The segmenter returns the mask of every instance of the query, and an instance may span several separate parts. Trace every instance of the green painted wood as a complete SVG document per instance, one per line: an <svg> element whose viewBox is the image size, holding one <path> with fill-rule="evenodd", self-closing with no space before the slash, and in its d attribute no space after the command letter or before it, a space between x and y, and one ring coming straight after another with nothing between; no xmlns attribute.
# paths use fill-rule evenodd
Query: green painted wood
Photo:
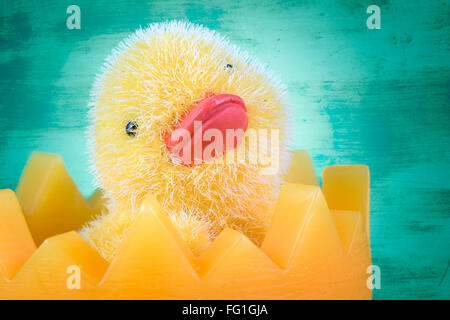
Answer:
<svg viewBox="0 0 450 320"><path fill-rule="evenodd" d="M450 82L449 47L449 3L445 1L242 1L226 2L218 1L127 1L123 0L95 1L0 1L0 187L14 189L30 151L38 150L58 153L63 156L72 175L85 195L93 191L89 174L84 133L86 125L86 105L91 84L104 58L119 41L141 25L171 19L184 19L203 24L224 34L274 69L289 86L295 129L293 148L309 149L319 173L325 165L355 163L370 165L372 182L371 217L373 261L381 268L381 289L374 292L374 298L450 298L450 281L447 272L450 256L449 86ZM366 26L366 9L371 3L381 6L381 30L368 30ZM68 30L66 26L66 7L76 3L81 9L81 30Z"/></svg>

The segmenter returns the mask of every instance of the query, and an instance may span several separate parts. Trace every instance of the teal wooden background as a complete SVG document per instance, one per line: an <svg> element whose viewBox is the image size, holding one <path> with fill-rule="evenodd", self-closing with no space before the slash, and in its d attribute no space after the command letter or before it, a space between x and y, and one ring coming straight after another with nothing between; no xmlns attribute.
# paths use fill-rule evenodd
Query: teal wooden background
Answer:
<svg viewBox="0 0 450 320"><path fill-rule="evenodd" d="M326 165L361 163L370 165L372 182L371 219L373 262L381 268L381 290L374 290L374 297L382 299L450 298L450 280L447 271L450 260L449 86L450 82L449 41L449 3L445 1L348 1L233 1L228 4L219 0L202 1L128 1L122 0L18 1L0 0L0 188L15 188L22 169L31 151L38 150L58 153L63 156L70 172L85 195L93 191L87 168L85 129L88 94L95 75L104 58L117 43L141 25L169 19L187 19L217 30L271 66L288 85L295 116L296 131L292 147L310 150L319 174ZM368 30L366 26L366 7L374 3L381 7L381 30ZM76 3L81 9L81 30L67 30L66 25L66 7Z"/></svg>

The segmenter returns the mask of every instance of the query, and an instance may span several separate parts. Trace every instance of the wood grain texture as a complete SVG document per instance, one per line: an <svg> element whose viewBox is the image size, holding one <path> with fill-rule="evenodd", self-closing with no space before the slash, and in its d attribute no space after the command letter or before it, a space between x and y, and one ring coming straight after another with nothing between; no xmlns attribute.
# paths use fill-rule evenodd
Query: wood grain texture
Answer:
<svg viewBox="0 0 450 320"><path fill-rule="evenodd" d="M86 195L92 192L84 132L87 124L86 109L90 87L105 57L119 41L141 25L171 19L186 19L217 30L270 66L288 84L295 131L291 147L309 150L319 174L325 166L335 164L367 164L371 170L371 227L373 262L381 267L381 289L374 291L374 298L450 298L450 276L446 274L450 260L449 109L450 67L449 58L449 3L445 1L267 1L263 0L225 3L221 1L130 1L120 0L98 1L79 0L72 2L81 8L81 30L67 30L66 25L66 8L70 3L53 0L45 1L0 1L0 188L15 188L28 155L35 150L59 153L63 156L71 175ZM381 30L368 30L366 26L366 6L377 3L381 9Z"/></svg>

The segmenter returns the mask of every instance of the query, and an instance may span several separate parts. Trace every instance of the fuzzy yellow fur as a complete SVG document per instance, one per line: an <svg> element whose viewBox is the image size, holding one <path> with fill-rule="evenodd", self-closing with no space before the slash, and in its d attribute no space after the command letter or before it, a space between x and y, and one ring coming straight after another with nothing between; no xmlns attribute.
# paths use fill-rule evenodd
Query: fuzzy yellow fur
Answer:
<svg viewBox="0 0 450 320"><path fill-rule="evenodd" d="M264 236L279 189L288 159L285 143L286 137L286 124L284 88L276 78L265 70L264 66L215 32L201 26L175 21L166 23L154 24L145 29L140 29L119 45L107 59L101 74L96 81L92 94L91 110L92 126L88 133L92 141L93 165L98 184L104 191L110 202L107 213L86 225L81 233L108 261L113 257L144 198L149 194L155 195L165 209L194 253L200 253L224 227L230 227L242 232L258 244ZM209 93L221 93L234 94L243 98L248 111L249 129L280 129L280 168L275 175L261 175L261 164L251 164L246 161L236 164L229 164L220 159L193 166L176 165L171 162L164 141L165 136L194 104L204 98ZM138 132L134 138L125 134L125 126L130 119L138 123ZM251 145L247 138L237 149L248 148L250 153L256 153L258 146ZM225 68L228 63L233 68Z"/></svg>

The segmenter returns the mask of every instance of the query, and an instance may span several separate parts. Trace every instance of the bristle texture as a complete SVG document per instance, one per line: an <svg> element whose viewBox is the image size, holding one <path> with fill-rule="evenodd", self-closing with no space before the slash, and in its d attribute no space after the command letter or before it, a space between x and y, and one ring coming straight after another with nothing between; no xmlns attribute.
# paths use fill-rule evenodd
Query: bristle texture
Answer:
<svg viewBox="0 0 450 320"><path fill-rule="evenodd" d="M138 30L117 46L107 59L95 83L91 94L90 111L91 126L88 130L92 159L92 171L96 178L96 185L103 189L110 202L107 213L86 225L81 234L108 260L113 257L140 207L142 201L149 194L155 195L182 234L184 239L195 253L200 253L223 228L230 227L242 232L258 244L262 241L270 219L289 160L286 144L289 136L287 130L285 86L263 65L214 31L186 22L173 21L164 23L151 24L147 28ZM249 122L247 131L277 130L279 137L277 171L271 175L262 174L263 164L249 162L245 155L269 151L267 139L259 139L256 144L246 138L236 149L228 152L221 158L193 166L176 165L171 160L163 139L194 104L204 98L209 93L219 94L224 93L238 95L245 101ZM131 120L138 124L137 134L131 137L125 133L125 126ZM231 164L225 160L234 157L238 160Z"/></svg>

